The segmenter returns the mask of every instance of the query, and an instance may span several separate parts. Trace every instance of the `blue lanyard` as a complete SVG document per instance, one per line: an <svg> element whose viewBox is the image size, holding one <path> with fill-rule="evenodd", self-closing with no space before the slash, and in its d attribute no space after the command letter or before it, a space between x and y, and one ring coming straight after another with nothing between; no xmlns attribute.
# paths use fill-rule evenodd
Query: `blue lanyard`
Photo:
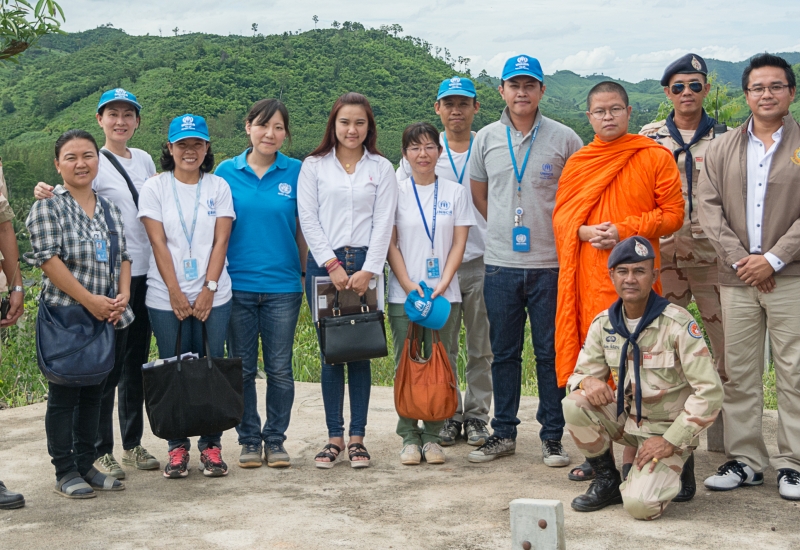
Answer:
<svg viewBox="0 0 800 550"><path fill-rule="evenodd" d="M196 185L196 193L192 226L191 232L188 231L185 222L179 198L177 193L177 189L174 176L174 172L171 172L171 182L177 209L184 234L189 244L189 256L191 259L191 253L193 236L195 231L200 199L202 176Z"/></svg>
<svg viewBox="0 0 800 550"><path fill-rule="evenodd" d="M534 128L529 145L529 148L525 155L521 171L518 170L516 158L513 147L510 127L507 127L507 133L508 147L512 162L516 178L518 182L518 193L521 192L521 184L528 162L532 146L537 136L540 123Z"/></svg>
<svg viewBox="0 0 800 550"><path fill-rule="evenodd" d="M411 181L418 206L426 232L431 242L432 254L435 252L434 241L436 225L436 218L438 199L438 178L435 180L433 208L432 231L429 229L419 197L413 175Z"/></svg>
<svg viewBox="0 0 800 550"><path fill-rule="evenodd" d="M444 144L451 166L459 184L463 184L463 178L466 171L469 160L471 153L471 148L473 143L473 139L474 135L470 134L470 142L465 163L463 167L460 175L459 175L450 150L446 134L446 131L443 135Z"/></svg>

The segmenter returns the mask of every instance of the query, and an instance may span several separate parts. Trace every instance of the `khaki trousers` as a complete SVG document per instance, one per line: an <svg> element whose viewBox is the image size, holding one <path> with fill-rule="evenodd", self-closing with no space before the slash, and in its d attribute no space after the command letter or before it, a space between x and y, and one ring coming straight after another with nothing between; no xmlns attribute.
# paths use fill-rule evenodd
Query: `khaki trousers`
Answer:
<svg viewBox="0 0 800 550"><path fill-rule="evenodd" d="M725 345L720 298L720 286L718 282L718 270L717 265L693 267L678 267L672 263L663 261L662 256L661 278L664 297L672 303L687 308L693 296L700 312L705 330L709 338L716 368L721 380L725 383Z"/></svg>
<svg viewBox="0 0 800 550"><path fill-rule="evenodd" d="M489 325L483 290L485 273L483 256L461 264L458 271L459 285L462 298L462 305L455 333L448 351L455 378L459 380L457 362L460 349L459 335L462 319L466 330L466 341L467 361L465 369L466 389L463 399L460 390L458 409L452 419L461 423L470 418L477 418L488 423L489 419L488 413L492 397L492 381L491 366L493 357L490 338Z"/></svg>
<svg viewBox="0 0 800 550"><path fill-rule="evenodd" d="M725 448L728 458L742 461L757 472L763 472L769 463L775 469L785 468L800 469L800 277L779 277L773 293L760 293L755 287L721 286L721 300L726 336L725 354L727 379L724 383L724 395L723 408ZM763 386L765 332L768 328L776 376L778 415L777 440L779 453L770 459L762 435Z"/></svg>

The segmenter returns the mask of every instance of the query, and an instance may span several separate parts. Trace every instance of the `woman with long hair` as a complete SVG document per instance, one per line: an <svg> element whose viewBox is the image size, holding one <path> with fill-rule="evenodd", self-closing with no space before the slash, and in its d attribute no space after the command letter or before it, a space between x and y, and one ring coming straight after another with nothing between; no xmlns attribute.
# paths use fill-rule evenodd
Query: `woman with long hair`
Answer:
<svg viewBox="0 0 800 550"><path fill-rule="evenodd" d="M314 276L329 276L338 291L351 290L363 296L373 276L383 272L392 231L397 198L397 183L392 164L377 150L377 131L373 111L365 96L353 92L342 95L333 105L322 142L303 162L298 183L298 207L301 226L309 248L305 284L308 303L313 304ZM315 458L316 467L331 468L344 449L344 426L343 409L345 378L344 364L326 364L323 357L321 383L329 441ZM369 467L370 456L363 443L367 421L371 381L370 360L347 363L350 404L350 417L348 455L353 468Z"/></svg>

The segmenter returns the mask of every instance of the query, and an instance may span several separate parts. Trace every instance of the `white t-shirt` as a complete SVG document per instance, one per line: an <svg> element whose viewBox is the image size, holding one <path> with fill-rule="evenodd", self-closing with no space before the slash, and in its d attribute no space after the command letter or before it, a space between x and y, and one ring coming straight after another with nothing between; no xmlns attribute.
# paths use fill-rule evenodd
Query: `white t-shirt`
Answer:
<svg viewBox="0 0 800 550"><path fill-rule="evenodd" d="M165 172L148 180L143 187L139 200L139 218L146 217L163 223L168 247L172 256L174 269L182 291L190 303L194 302L204 286L207 268L212 249L217 216L235 218L230 188L225 180L212 174L204 174L202 179L196 225L192 240L191 257L197 260L197 278L186 281L183 261L190 258L190 248L181 223L172 185L172 172ZM148 290L145 305L156 309L171 310L168 290L159 271L153 255L148 272ZM190 185L174 180L187 231L191 232L197 189L197 185ZM214 296L213 306L223 305L231 299L231 280L224 266Z"/></svg>
<svg viewBox="0 0 800 550"><path fill-rule="evenodd" d="M131 272L133 277L147 275L152 251L148 237L144 227L138 217L138 211L125 179L104 155L100 153L98 174L93 182L92 187L99 195L116 203L122 214L127 247L132 259ZM142 150L130 148L131 159L114 155L129 176L134 186L140 194L145 182L156 174L156 169L153 161L149 154Z"/></svg>
<svg viewBox="0 0 800 550"><path fill-rule="evenodd" d="M411 280L418 283L424 280L430 288L435 288L440 279L431 279L427 277L428 273L426 262L431 256L431 242L424 225L410 178L398 183L399 189L395 220L397 232L397 245L402 254L407 272ZM436 217L434 257L438 258L440 275L443 273L452 245L455 226L474 226L475 220L467 194L467 189L458 183L440 177L438 181L438 201ZM433 232L433 215L435 184L416 187L422 209L425 215L429 230ZM404 303L407 295L394 274L390 270L389 281L389 303ZM457 274L455 275L443 296L450 302L462 302Z"/></svg>
<svg viewBox="0 0 800 550"><path fill-rule="evenodd" d="M476 223L470 230L465 250L463 261L467 262L483 256L485 251L485 245L487 226L487 222L474 206L471 191L469 163L467 161L468 152L457 153L451 150L453 162L452 165L444 145L444 133L440 133L440 143L443 149L436 166L436 174L441 178L445 178L457 183L463 169L462 185L466 188L468 198ZM407 160L402 158L396 172L397 180L401 181L411 176L411 169ZM453 163L458 171L457 175L453 169Z"/></svg>

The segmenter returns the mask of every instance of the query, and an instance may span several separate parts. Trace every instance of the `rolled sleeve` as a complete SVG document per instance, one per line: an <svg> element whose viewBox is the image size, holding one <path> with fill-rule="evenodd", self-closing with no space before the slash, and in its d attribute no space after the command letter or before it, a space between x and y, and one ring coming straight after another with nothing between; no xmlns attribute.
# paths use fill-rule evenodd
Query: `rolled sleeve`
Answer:
<svg viewBox="0 0 800 550"><path fill-rule="evenodd" d="M30 235L31 246L33 250L31 254L25 257L35 266L39 267L51 258L62 255L62 240L61 236L63 229L59 221L55 208L54 201L36 201L33 205L26 221L26 226Z"/></svg>
<svg viewBox="0 0 800 550"><path fill-rule="evenodd" d="M5 223L5 222L13 220L15 216L13 211L8 201L4 196L0 196L0 223Z"/></svg>

